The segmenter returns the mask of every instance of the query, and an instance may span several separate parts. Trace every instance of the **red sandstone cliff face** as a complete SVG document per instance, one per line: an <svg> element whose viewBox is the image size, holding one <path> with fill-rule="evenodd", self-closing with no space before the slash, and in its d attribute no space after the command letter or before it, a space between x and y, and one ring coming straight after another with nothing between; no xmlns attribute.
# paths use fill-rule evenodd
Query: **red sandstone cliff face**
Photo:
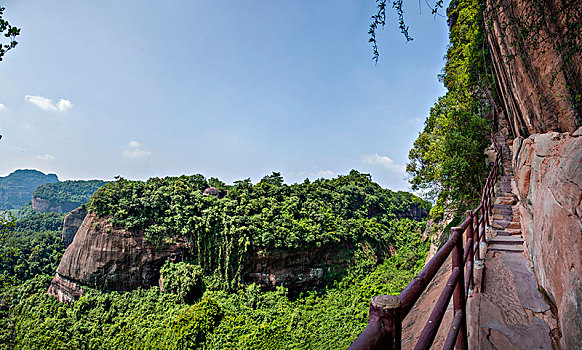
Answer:
<svg viewBox="0 0 582 350"><path fill-rule="evenodd" d="M63 202L63 203L55 201L49 201L44 199L32 197L32 207L35 211L40 212L47 212L64 213L69 212L75 209L78 205L78 204Z"/></svg>
<svg viewBox="0 0 582 350"><path fill-rule="evenodd" d="M82 285L89 286L105 290L114 290L125 291L135 289L139 287L150 287L158 284L160 266L168 259L180 259L187 254L187 247L184 242L178 241L174 244L158 248L146 242L143 233L135 233L113 228L106 219L98 218L93 214L88 214L76 234L71 245L67 248L57 269L56 274L47 293L57 296L61 302L70 302L76 300L82 293Z"/></svg>
<svg viewBox="0 0 582 350"><path fill-rule="evenodd" d="M49 288L48 293L55 296L62 302L73 302L83 294L82 286L88 286L104 290L128 291L140 287L150 287L159 285L160 275L159 270L166 260L187 260L189 256L189 248L185 242L180 240L162 247L156 247L146 242L143 233L116 229L103 218L98 218L93 214L87 214L77 231L71 235L76 226L72 222L66 235L63 230L63 241L74 237L64 254ZM272 252L268 255L259 250L250 253L242 269L243 283L256 283L267 289L283 286L288 287L291 293L323 285L325 276L345 269L352 260L354 247L343 245L330 245L319 248ZM75 211L66 217L71 221L78 220L81 213ZM374 254L372 250L364 246L364 254ZM394 253L389 250L386 254Z"/></svg>
<svg viewBox="0 0 582 350"><path fill-rule="evenodd" d="M62 241L65 248L67 248L72 242L78 230L81 226L87 213L87 211L83 206L72 211L66 215L64 220L62 234Z"/></svg>
<svg viewBox="0 0 582 350"><path fill-rule="evenodd" d="M526 252L532 263L539 283L557 307L562 335L563 349L573 349L582 344L582 127L572 134L555 132L533 135L524 140L520 137L514 141L514 166L517 189L521 200L521 221Z"/></svg>
<svg viewBox="0 0 582 350"><path fill-rule="evenodd" d="M343 244L338 245L327 245L319 248L305 249L298 249L290 251L278 251L265 255L261 250L251 254L243 270L243 283L255 283L266 289L273 289L277 286L284 286L289 288L291 294L316 287L323 287L325 275L336 273L347 268L353 259L354 247ZM372 250L364 245L363 250L366 255L374 254ZM395 252L393 247L391 253ZM381 259L374 256L376 260Z"/></svg>
<svg viewBox="0 0 582 350"><path fill-rule="evenodd" d="M551 131L572 132L582 124L582 48L580 23L582 19L582 1L541 0L536 2L525 0L487 0L485 16L489 44L499 89L498 94L513 136L527 137L533 134Z"/></svg>
<svg viewBox="0 0 582 350"><path fill-rule="evenodd" d="M498 128L508 126L515 140L513 148L514 158L513 164L518 193L521 200L521 222L527 253L540 284L556 306L560 322L563 348L579 348L582 341L582 136L582 58L582 1L544 0L535 2L524 0L486 0L485 21L501 106L496 121Z"/></svg>

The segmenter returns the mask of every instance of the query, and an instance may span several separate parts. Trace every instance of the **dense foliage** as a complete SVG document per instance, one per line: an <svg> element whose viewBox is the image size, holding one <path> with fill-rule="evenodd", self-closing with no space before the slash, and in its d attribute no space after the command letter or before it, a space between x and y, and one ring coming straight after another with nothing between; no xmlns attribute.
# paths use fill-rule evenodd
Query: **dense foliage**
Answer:
<svg viewBox="0 0 582 350"><path fill-rule="evenodd" d="M23 232L29 232L33 231L37 232L48 231L61 231L62 229L65 213L30 213L32 214L20 217L15 226L15 230Z"/></svg>
<svg viewBox="0 0 582 350"><path fill-rule="evenodd" d="M257 244L272 242L271 250L314 247L325 242L334 242L334 234L324 230L330 227L337 231L340 225L351 225L352 235L340 236L344 240L366 238L355 245L351 266L324 290L307 292L291 299L285 288L265 292L255 285L227 287L214 271L203 270L198 261L166 262L161 271L163 292L156 287L128 292L102 292L84 287L86 294L73 304L65 305L45 293L63 252L59 231L62 214L47 213L27 215L6 229L10 234L11 250L0 263L0 275L12 282L2 287L3 300L0 309L0 349L78 348L97 349L176 349L194 348L213 349L326 349L331 345L345 349L366 326L369 298L380 293L398 294L419 269L426 255L427 243L420 240L424 222L410 219L418 205L427 209L428 204L409 194L383 190L366 175L354 171L347 176L286 186L279 174L273 173L254 186L246 179L229 188L215 178L208 181L229 191L221 200L201 193L209 185L202 176L154 179L144 183L122 180L104 186L94 196L90 206L94 210L127 208L126 213L102 213L119 225L146 230L157 222L168 223L169 231L183 224L175 214L192 206L198 208L201 218L216 225L207 235L229 236L219 231L225 224L233 232L246 211L253 220L244 221L254 236L235 237ZM276 242L287 242L277 228L302 217L311 225L308 234L288 247ZM398 252L378 264L377 256L368 250L373 242L380 243L398 246ZM148 221L139 215L152 215L154 202L165 209ZM168 239L177 234L194 239L189 231L169 232L161 237ZM297 215L284 220L277 218L293 210ZM362 229L375 228L372 235L366 235ZM271 241L260 231L275 236ZM206 249L223 249L219 244ZM243 203L239 212L232 208ZM164 195L165 202L154 195ZM287 234L295 227L289 224Z"/></svg>
<svg viewBox="0 0 582 350"><path fill-rule="evenodd" d="M4 255L0 262L0 275L4 275L4 279L9 277L16 282L22 282L30 279L37 275L54 274L64 252L60 231L16 231L11 239L10 246L0 247L0 255ZM13 247L17 249L10 250Z"/></svg>
<svg viewBox="0 0 582 350"><path fill-rule="evenodd" d="M53 274L61 259L64 249L61 239L61 233L64 214L46 213L41 213L25 217L18 220L10 219L0 222L0 281L22 282L32 278L37 275Z"/></svg>
<svg viewBox="0 0 582 350"><path fill-rule="evenodd" d="M0 210L5 209L17 209L21 207L30 200L33 191L39 186L47 183L58 182L59 180L55 174L48 174L48 175L36 170L17 170L5 177L0 177Z"/></svg>
<svg viewBox="0 0 582 350"><path fill-rule="evenodd" d="M448 91L445 96L441 97L431 110L424 127L409 153L410 162L407 166L413 189L423 191L430 197L438 201L432 212L436 218L443 212L445 203L461 209L473 206L480 200L481 191L487 171L487 164L484 152L489 142L489 137L492 102L495 97L491 63L487 46L483 18L484 0L455 0L450 3L447 11L450 34L450 45L447 52L445 66L441 78Z"/></svg>
<svg viewBox="0 0 582 350"><path fill-rule="evenodd" d="M308 249L328 244L369 242L376 248L387 250L388 245L399 247L407 243L408 234L400 235L398 230L401 225L410 225L418 229L418 222L410 219L422 208L427 211L430 204L407 192L395 192L382 188L371 180L369 175L351 171L349 175L341 176L331 180L321 179L311 182L307 180L300 184L286 185L279 173L266 176L254 186L249 180L238 181L228 189L227 195L222 199L202 194L209 184L201 175L149 179L145 182L120 179L99 189L88 204L88 209L101 217L108 217L113 224L131 230L145 231L146 237L151 243L164 244L179 236L185 238L190 244L194 261L204 269L205 275L216 271L231 288L240 281L240 268L248 252L256 247L270 253L279 249Z"/></svg>
<svg viewBox="0 0 582 350"><path fill-rule="evenodd" d="M160 292L158 288L121 293L115 292L107 293L86 289L87 293L73 304L65 305L46 293L51 275L38 276L10 289L4 298L9 310L0 311L0 349L79 349L183 349L190 348L213 349L313 349L346 348L366 326L369 299L376 294L396 294L406 286L422 264L428 246L420 241L418 231L409 244L377 267L362 254L347 276L327 290L308 294L294 300L288 298L284 288L271 292L261 292L257 286L251 285L232 293L209 290L194 304L185 304L177 293Z"/></svg>
<svg viewBox="0 0 582 350"><path fill-rule="evenodd" d="M0 215L0 262L4 262L8 255L15 251L14 245L13 245L11 240L14 233L13 229L16 224L15 219L9 212L2 212Z"/></svg>
<svg viewBox="0 0 582 350"><path fill-rule="evenodd" d="M61 182L44 184L35 189L32 195L34 198L38 198L53 202L57 202L70 207L78 207L88 202L94 192L107 183L106 181L98 180L70 180Z"/></svg>
<svg viewBox="0 0 582 350"><path fill-rule="evenodd" d="M15 47L18 43L15 38L20 34L20 29L11 25L4 17L4 12L5 8L0 6L0 32L2 39L6 38L8 39L6 42L0 41L0 61L2 61L3 57L7 52Z"/></svg>

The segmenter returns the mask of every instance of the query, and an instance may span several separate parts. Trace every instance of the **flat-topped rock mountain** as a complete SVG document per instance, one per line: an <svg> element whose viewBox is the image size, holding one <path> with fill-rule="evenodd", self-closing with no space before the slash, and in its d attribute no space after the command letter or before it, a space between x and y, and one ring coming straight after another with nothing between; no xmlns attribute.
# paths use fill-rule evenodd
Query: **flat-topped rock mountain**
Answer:
<svg viewBox="0 0 582 350"><path fill-rule="evenodd" d="M45 184L59 182L57 175L53 174L45 174L36 170L17 170L4 177L0 177L0 210L5 209L17 209L25 205L31 198L32 194L37 187Z"/></svg>

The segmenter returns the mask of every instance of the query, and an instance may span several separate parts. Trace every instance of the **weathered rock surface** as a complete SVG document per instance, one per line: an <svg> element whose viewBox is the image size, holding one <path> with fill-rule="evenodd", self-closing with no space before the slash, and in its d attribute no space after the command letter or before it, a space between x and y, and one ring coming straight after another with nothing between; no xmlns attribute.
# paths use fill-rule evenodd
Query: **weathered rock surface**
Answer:
<svg viewBox="0 0 582 350"><path fill-rule="evenodd" d="M582 127L572 134L555 132L533 135L524 140L516 139L513 146L515 154L514 165L517 189L521 204L520 208L522 228L526 252L532 263L539 282L549 298L557 307L562 335L562 347L576 349L582 342L582 136Z"/></svg>
<svg viewBox="0 0 582 350"><path fill-rule="evenodd" d="M76 233L81 226L87 214L87 210L83 207L78 207L80 208L75 209L65 216L64 223L63 222L62 240L64 247L67 248L72 242Z"/></svg>
<svg viewBox="0 0 582 350"><path fill-rule="evenodd" d="M47 212L64 213L69 212L78 207L78 203L74 203L53 201L46 200L41 198L37 198L33 197L32 200L32 206L35 211L40 212Z"/></svg>
<svg viewBox="0 0 582 350"><path fill-rule="evenodd" d="M158 285L160 268L166 259L182 259L187 253L187 248L185 242L179 241L173 244L158 248L146 242L144 234L131 232L121 229L116 229L103 218L98 218L93 214L88 214L62 258L50 287L48 293L56 296L61 302L70 302L76 300L81 293L83 285L106 290L128 291L141 287L148 287Z"/></svg>
<svg viewBox="0 0 582 350"><path fill-rule="evenodd" d="M82 295L82 286L89 286L104 290L126 291L141 287L149 287L159 285L160 277L159 269L167 259L181 261L189 258L189 250L185 242L180 240L162 247L156 247L146 242L144 234L140 232L131 232L121 229L116 229L103 218L98 218L92 213L87 214L79 228L75 230L84 212L80 208L67 215L63 232L63 241L73 238L62 258L48 292L63 302L72 302ZM286 251L277 251L266 254L259 250L250 253L242 269L243 283L256 283L267 289L273 289L278 286L285 286L293 293L322 286L326 280L326 276L345 269L352 260L354 247L343 245L330 245L319 248ZM387 254L393 254L393 250L388 249ZM368 254L374 254L370 251L364 252Z"/></svg>
<svg viewBox="0 0 582 350"><path fill-rule="evenodd" d="M256 283L267 289L273 289L277 286L284 286L289 288L291 293L322 286L324 282L324 275L337 272L346 268L352 260L354 248L344 245L327 245L319 248L309 249L299 249L291 251L279 251L265 255L261 251L253 253L243 268L243 282L248 283Z"/></svg>
<svg viewBox="0 0 582 350"><path fill-rule="evenodd" d="M582 52L579 39L582 1L543 0L533 3L527 0L487 0L485 15L489 44L503 109L512 132L513 137L527 137L533 134L551 131L572 132L582 125L582 105L579 94L582 89Z"/></svg>
<svg viewBox="0 0 582 350"><path fill-rule="evenodd" d="M63 303L71 303L77 300L81 296L83 295L83 291L80 285L75 282L68 279L56 273L47 292L50 295L56 296L59 301Z"/></svg>

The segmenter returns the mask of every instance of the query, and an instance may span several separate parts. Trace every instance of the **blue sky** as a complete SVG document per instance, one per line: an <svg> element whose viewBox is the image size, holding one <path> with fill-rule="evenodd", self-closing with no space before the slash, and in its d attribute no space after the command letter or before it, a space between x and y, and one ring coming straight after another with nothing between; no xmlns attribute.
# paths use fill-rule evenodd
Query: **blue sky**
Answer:
<svg viewBox="0 0 582 350"><path fill-rule="evenodd" d="M406 43L391 11L386 28L378 33L381 57L375 66L367 32L375 6L374 0L285 1L273 0L221 1L65 1L2 1L8 21L22 28L19 44L0 64L0 175L6 175L19 167L57 173L61 179L111 179L118 174L131 179L198 173L230 182L250 177L254 182L273 171L280 171L288 183L348 173L351 168L368 173L384 187L399 190L408 188L404 169L408 153L432 105L445 90L436 78L443 65L448 36L445 18L433 17L426 5L411 0L405 5L406 15L414 41Z"/></svg>

